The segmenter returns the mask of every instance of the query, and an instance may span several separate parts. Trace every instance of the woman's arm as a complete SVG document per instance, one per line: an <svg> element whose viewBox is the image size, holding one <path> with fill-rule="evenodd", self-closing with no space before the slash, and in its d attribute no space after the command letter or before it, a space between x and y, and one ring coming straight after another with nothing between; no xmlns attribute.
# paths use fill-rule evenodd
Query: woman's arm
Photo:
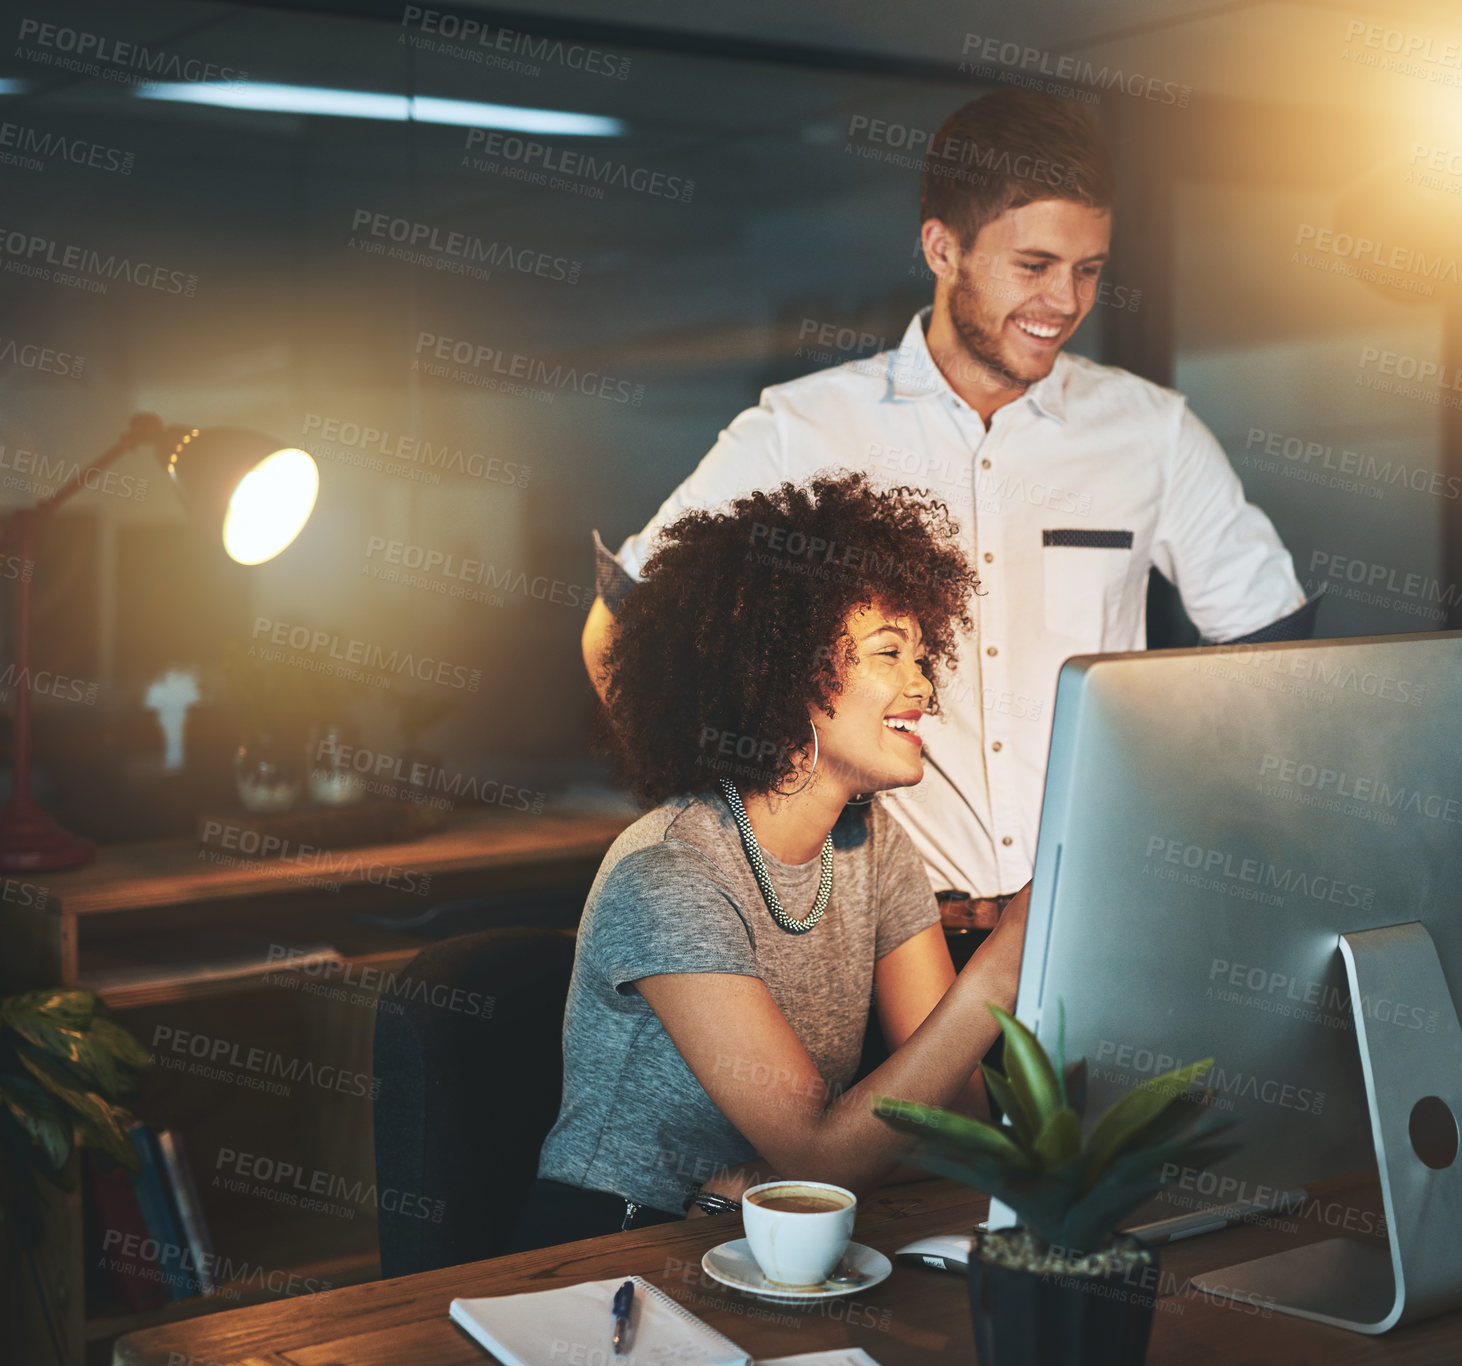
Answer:
<svg viewBox="0 0 1462 1366"><path fill-rule="evenodd" d="M908 972L894 970L895 1029L910 1030L893 1055L845 1094L832 1099L804 1046L760 978L714 973L664 974L637 979L636 985L710 1098L777 1173L865 1190L876 1185L897 1166L897 1154L912 1145L872 1115L871 1097L881 1094L948 1108L964 1094L979 1063L999 1032L988 1003L1014 1008L1029 893L1010 902L998 927L918 1024L913 1019L940 972L929 951L910 951ZM916 989L905 991L896 983L916 978Z"/></svg>

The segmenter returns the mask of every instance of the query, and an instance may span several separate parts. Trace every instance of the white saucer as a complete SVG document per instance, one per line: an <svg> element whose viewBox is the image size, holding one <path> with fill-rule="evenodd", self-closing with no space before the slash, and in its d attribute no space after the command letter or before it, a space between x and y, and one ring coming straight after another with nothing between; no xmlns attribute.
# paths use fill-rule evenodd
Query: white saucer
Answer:
<svg viewBox="0 0 1462 1366"><path fill-rule="evenodd" d="M855 1242L849 1242L846 1254L850 1267L865 1278L854 1284L825 1282L819 1287L793 1289L767 1280L753 1256L747 1240L743 1238L721 1244L704 1253L701 1266L714 1280L731 1288L766 1299L792 1303L810 1303L867 1291L887 1278L892 1271L892 1262L880 1252Z"/></svg>

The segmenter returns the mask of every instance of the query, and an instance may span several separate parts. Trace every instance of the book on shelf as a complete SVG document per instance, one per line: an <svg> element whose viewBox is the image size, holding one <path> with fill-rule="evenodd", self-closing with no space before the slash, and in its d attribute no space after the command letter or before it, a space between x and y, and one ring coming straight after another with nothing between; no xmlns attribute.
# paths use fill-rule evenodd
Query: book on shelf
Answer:
<svg viewBox="0 0 1462 1366"><path fill-rule="evenodd" d="M168 1299L175 1301L192 1297L200 1292L197 1279L190 1267L191 1262L170 1202L162 1166L152 1137L147 1127L139 1122L130 1127L127 1136L140 1160L140 1166L131 1179L150 1239L157 1247L156 1267Z"/></svg>
<svg viewBox="0 0 1462 1366"><path fill-rule="evenodd" d="M201 1294L213 1294L218 1287L214 1272L216 1259L198 1191L182 1135L175 1130L161 1129L156 1132L155 1139L165 1179L165 1184L189 1257L191 1271Z"/></svg>
<svg viewBox="0 0 1462 1366"><path fill-rule="evenodd" d="M84 1165L95 1221L88 1233L88 1270L99 1270L96 1279L122 1307L131 1312L144 1312L161 1307L169 1298L153 1264L143 1260L143 1248L150 1235L128 1170L105 1153L88 1150L84 1153Z"/></svg>

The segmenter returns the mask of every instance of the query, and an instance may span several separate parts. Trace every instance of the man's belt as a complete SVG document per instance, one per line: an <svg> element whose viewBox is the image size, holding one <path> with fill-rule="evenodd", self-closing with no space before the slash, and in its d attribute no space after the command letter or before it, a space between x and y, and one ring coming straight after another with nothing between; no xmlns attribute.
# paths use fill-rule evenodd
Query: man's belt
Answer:
<svg viewBox="0 0 1462 1366"><path fill-rule="evenodd" d="M1014 893L991 898L976 898L966 891L946 890L936 893L943 928L947 934L965 934L974 931L989 931L994 929L1006 904L1014 897Z"/></svg>

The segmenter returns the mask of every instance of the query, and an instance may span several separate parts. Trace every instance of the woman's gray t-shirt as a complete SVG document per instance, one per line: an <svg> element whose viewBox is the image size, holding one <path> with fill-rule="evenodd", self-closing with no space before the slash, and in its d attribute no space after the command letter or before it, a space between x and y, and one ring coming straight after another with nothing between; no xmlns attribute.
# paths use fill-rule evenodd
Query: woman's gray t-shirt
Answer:
<svg viewBox="0 0 1462 1366"><path fill-rule="evenodd" d="M538 1175L678 1213L694 1187L721 1167L755 1157L755 1150L710 1099L633 983L639 978L666 973L718 973L760 977L804 1044L827 1089L817 1099L842 1092L854 1079L870 1012L875 962L940 918L923 864L907 834L877 800L862 812L848 812L835 830L832 897L820 922L806 934L787 934L771 918L756 884L727 805L719 794L672 798L634 823L613 843L592 886L580 926L564 1029L565 1074L560 1114L541 1151ZM765 856L772 881L788 914L801 919L814 905L819 859L795 867ZM729 1028L717 1065L754 1079L757 1059L746 1057Z"/></svg>

